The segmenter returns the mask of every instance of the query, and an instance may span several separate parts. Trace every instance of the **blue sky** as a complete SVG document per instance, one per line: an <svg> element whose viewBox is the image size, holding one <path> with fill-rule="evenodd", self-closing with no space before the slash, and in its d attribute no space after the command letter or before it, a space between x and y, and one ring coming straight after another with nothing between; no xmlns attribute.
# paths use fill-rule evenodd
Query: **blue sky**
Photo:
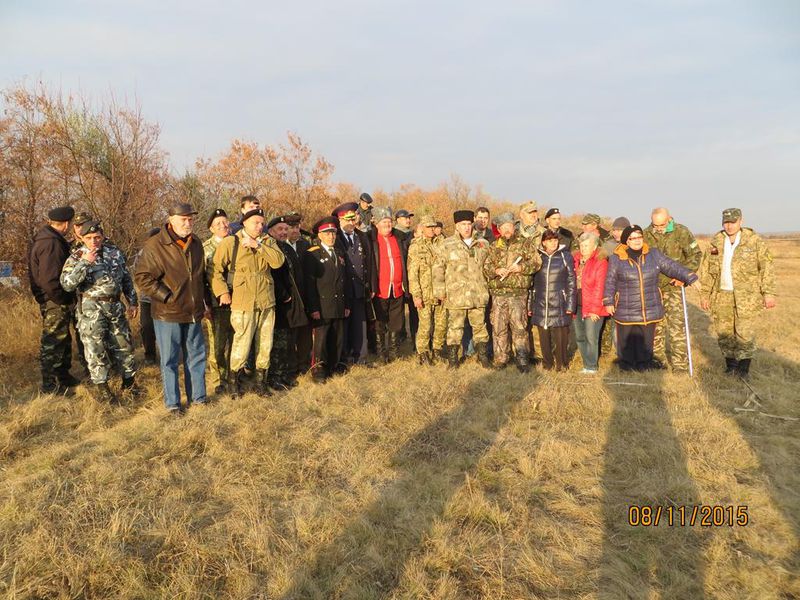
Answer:
<svg viewBox="0 0 800 600"><path fill-rule="evenodd" d="M179 174L199 156L216 156L236 137L266 143L281 143L287 130L295 131L336 166L335 179L390 190L410 181L429 188L457 173L495 196L512 201L535 200L568 213L590 211L646 223L652 206L667 205L678 220L701 232L718 228L722 208L740 205L749 224L762 231L800 230L800 4L797 0L620 2L439 2L297 1L292 3L85 0L52 2L1 0L0 11L1 86L28 79L101 98L113 90L118 96L138 99L147 118L162 124L162 142Z"/></svg>

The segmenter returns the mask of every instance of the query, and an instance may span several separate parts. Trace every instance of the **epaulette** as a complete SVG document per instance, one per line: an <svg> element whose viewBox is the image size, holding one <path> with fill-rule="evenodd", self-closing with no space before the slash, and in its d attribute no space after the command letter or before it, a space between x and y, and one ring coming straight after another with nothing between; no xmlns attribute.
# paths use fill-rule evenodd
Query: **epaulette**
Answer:
<svg viewBox="0 0 800 600"><path fill-rule="evenodd" d="M320 246L313 246L309 248L308 251L309 252L320 250Z"/></svg>

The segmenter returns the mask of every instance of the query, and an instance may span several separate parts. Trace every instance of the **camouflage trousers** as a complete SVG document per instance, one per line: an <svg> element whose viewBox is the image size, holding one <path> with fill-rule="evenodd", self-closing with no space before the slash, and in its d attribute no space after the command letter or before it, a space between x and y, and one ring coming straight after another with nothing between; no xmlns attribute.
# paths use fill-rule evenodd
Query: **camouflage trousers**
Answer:
<svg viewBox="0 0 800 600"><path fill-rule="evenodd" d="M683 309L682 297L680 289L674 287L663 292L664 318L656 326L653 352L655 358L665 365L669 362L674 370L688 371L688 352Z"/></svg>
<svg viewBox="0 0 800 600"><path fill-rule="evenodd" d="M78 314L78 326L83 343L87 366L92 383L98 384L107 382L112 365L111 355L123 378L131 378L136 374L131 330L125 314L125 307L121 301L96 301L84 299Z"/></svg>
<svg viewBox="0 0 800 600"><path fill-rule="evenodd" d="M748 307L736 307L734 292L721 291L716 294L711 312L717 335L719 346L724 357L739 360L754 358L756 346L754 326L758 311Z"/></svg>
<svg viewBox="0 0 800 600"><path fill-rule="evenodd" d="M211 386L215 387L221 383L229 381L231 348L234 332L231 323L231 308L213 307L211 320L206 321L206 326L208 345L207 368Z"/></svg>
<svg viewBox="0 0 800 600"><path fill-rule="evenodd" d="M267 309L251 311L231 310L231 322L234 332L231 350L230 365L230 370L234 373L244 368L252 346L255 351L255 367L259 370L268 370L270 365L270 356L272 348L275 317L275 310L273 306Z"/></svg>
<svg viewBox="0 0 800 600"><path fill-rule="evenodd" d="M72 353L71 346L72 342L69 327L73 317L73 307L66 305L58 305L49 301L39 307L43 320L40 351L40 364L43 386L51 385L55 383L56 378L67 375L71 365Z"/></svg>
<svg viewBox="0 0 800 600"><path fill-rule="evenodd" d="M492 325L494 360L497 364L504 364L508 362L512 341L514 353L528 357L529 348L527 326L527 296L492 296L490 320Z"/></svg>
<svg viewBox="0 0 800 600"><path fill-rule="evenodd" d="M447 311L442 304L424 303L422 308L417 309L419 321L416 333L416 348L418 353L423 353L430 348L434 351L438 351L444 346L448 323Z"/></svg>
<svg viewBox="0 0 800 600"><path fill-rule="evenodd" d="M448 346L460 346L462 341L465 321L468 319L473 331L473 341L477 343L489 342L489 336L485 318L485 306L467 309L447 309L447 330L446 341Z"/></svg>
<svg viewBox="0 0 800 600"><path fill-rule="evenodd" d="M272 350L269 371L269 376L284 379L292 379L298 375L298 355L297 348L299 328L280 328L274 330Z"/></svg>

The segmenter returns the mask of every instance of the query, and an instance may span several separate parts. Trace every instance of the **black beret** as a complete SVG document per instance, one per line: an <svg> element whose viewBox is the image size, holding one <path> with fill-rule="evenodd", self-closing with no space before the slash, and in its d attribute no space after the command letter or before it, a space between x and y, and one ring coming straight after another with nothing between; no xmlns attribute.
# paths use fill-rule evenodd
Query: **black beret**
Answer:
<svg viewBox="0 0 800 600"><path fill-rule="evenodd" d="M170 207L168 212L169 216L186 216L195 215L199 213L193 208L191 204L187 203L177 203Z"/></svg>
<svg viewBox="0 0 800 600"><path fill-rule="evenodd" d="M633 224L627 227L623 230L620 237L620 241L622 244L626 244L630 235L635 231L643 233L642 228L638 225Z"/></svg>
<svg viewBox="0 0 800 600"><path fill-rule="evenodd" d="M80 233L81 237L91 233L103 233L102 227L99 221L87 221L81 226Z"/></svg>
<svg viewBox="0 0 800 600"><path fill-rule="evenodd" d="M474 222L474 211L470 210L459 210L454 212L453 216L454 220L454 223L458 223L463 221L467 221Z"/></svg>
<svg viewBox="0 0 800 600"><path fill-rule="evenodd" d="M52 221L59 222L65 222L69 221L74 218L75 213L74 209L70 206L63 206L51 209L47 214L48 219Z"/></svg>
<svg viewBox="0 0 800 600"><path fill-rule="evenodd" d="M545 219L550 218L552 215L556 214L560 214L560 210L557 208L552 208L547 211L545 215Z"/></svg>
<svg viewBox="0 0 800 600"><path fill-rule="evenodd" d="M338 219L332 216L328 216L321 219L314 224L313 229L313 234L318 235L321 230L327 230L332 229L336 230L338 227Z"/></svg>
<svg viewBox="0 0 800 600"><path fill-rule="evenodd" d="M280 223L288 223L287 218L289 217L283 216L277 216L270 220L265 228L270 229L274 226Z"/></svg>
<svg viewBox="0 0 800 600"><path fill-rule="evenodd" d="M359 200L370 204L374 203L372 198L369 194L365 192L360 195Z"/></svg>
<svg viewBox="0 0 800 600"><path fill-rule="evenodd" d="M257 208L249 211L244 214L241 219L241 223L244 223L248 219L255 216L259 216L264 217L264 213L261 208Z"/></svg>
<svg viewBox="0 0 800 600"><path fill-rule="evenodd" d="M210 228L214 220L218 217L223 217L227 218L227 213L221 208L216 208L210 215L207 222L207 227Z"/></svg>

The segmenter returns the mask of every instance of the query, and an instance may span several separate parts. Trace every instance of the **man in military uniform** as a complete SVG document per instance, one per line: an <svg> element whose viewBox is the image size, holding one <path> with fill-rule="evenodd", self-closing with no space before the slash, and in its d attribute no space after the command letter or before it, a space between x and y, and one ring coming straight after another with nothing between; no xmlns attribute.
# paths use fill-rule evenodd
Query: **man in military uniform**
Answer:
<svg viewBox="0 0 800 600"><path fill-rule="evenodd" d="M664 319L656 325L654 345L654 358L663 365L668 365L667 344L669 345L669 361L674 371L684 372L688 371L688 354L681 288L683 284L662 274L658 277L664 308ZM688 228L675 222L666 208L658 207L651 212L651 223L644 231L644 239L648 246L659 250L668 257L678 262L691 271L696 272L700 264L702 253L695 238Z"/></svg>
<svg viewBox="0 0 800 600"><path fill-rule="evenodd" d="M352 299L349 316L345 320L344 343L342 360L349 365L357 364L366 365L367 349L367 323L369 317L374 317L372 306L371 272L372 266L372 253L369 235L356 229L357 203L343 203L334 209L331 215L338 219L340 232L336 237L335 244L337 253L345 258L347 296Z"/></svg>
<svg viewBox="0 0 800 600"><path fill-rule="evenodd" d="M517 368L522 374L529 371L528 323L527 312L528 297L532 276L541 266L541 255L528 240L515 231L514 217L512 213L503 213L495 219L501 235L490 247L483 268L491 296L491 320L493 332L494 362L497 368L505 367L509 359L509 329L513 342L514 355Z"/></svg>
<svg viewBox="0 0 800 600"><path fill-rule="evenodd" d="M318 237L319 243L312 246L304 255L303 271L306 282L305 286L307 295L306 309L311 320L314 332L312 377L315 382L321 382L338 372L345 370L341 360L344 332L343 321L349 316L351 299L346 295L346 272L344 256L340 255L335 248L338 220L334 217L325 217L314 225L314 232Z"/></svg>
<svg viewBox="0 0 800 600"><path fill-rule="evenodd" d="M424 215L420 218L424 233L410 244L408 255L408 274L409 290L419 316L419 325L416 337L416 349L420 364L434 364L434 354L442 354L447 330L447 313L440 301L433 294L433 267L436 250L444 238L437 238L435 234L436 222L431 215Z"/></svg>
<svg viewBox="0 0 800 600"><path fill-rule="evenodd" d="M359 229L364 232L369 232L372 227L372 209L373 199L368 193L364 192L359 196L359 206L357 211L360 221Z"/></svg>
<svg viewBox="0 0 800 600"><path fill-rule="evenodd" d="M75 295L63 289L60 282L61 271L69 255L69 244L65 237L69 229L71 220L74 216L74 209L68 206L51 209L48 213L48 224L37 233L32 243L28 257L28 269L31 291L39 306L43 320L40 355L40 365L42 377L41 393L62 393L81 382L69 373L71 365L71 338L69 326L73 318Z"/></svg>
<svg viewBox="0 0 800 600"><path fill-rule="evenodd" d="M599 245L604 244L611 236L610 232L601 226L601 219L599 215L591 213L586 213L582 219L581 224L582 233L593 233L599 237ZM579 249L577 238L573 238L571 250L574 252Z"/></svg>
<svg viewBox="0 0 800 600"><path fill-rule="evenodd" d="M104 236L99 222L89 221L84 223L80 231L83 247L72 253L65 263L60 279L63 289L69 292L77 290L80 295L78 310L78 325L82 336L95 398L99 401L113 403L117 402L107 383L111 366L109 355L113 355L122 375L122 390L133 390L136 371L131 331L127 317L136 318L138 311L138 302L132 278L127 268L125 258L121 251L115 246L103 246ZM127 311L121 300L120 295L125 295L128 306Z"/></svg>
<svg viewBox="0 0 800 600"><path fill-rule="evenodd" d="M726 372L747 379L756 347L754 323L762 308L770 309L776 306L776 294L772 256L765 242L752 229L743 227L741 209L730 208L723 211L723 230L715 234L703 257L699 273L701 284L701 305L704 310L710 309L717 333L719 345L726 362Z"/></svg>
<svg viewBox="0 0 800 600"><path fill-rule="evenodd" d="M207 367L211 384L215 389L215 394L222 394L227 391L230 380L230 356L234 333L231 323L231 311L229 305L224 306L219 303L218 298L212 293L210 277L206 281L211 299L211 319L206 321L208 345ZM203 248L206 266L206 273L213 273L213 261L215 253L219 245L229 234L229 223L226 212L220 208L216 208L208 218L207 226L212 236L203 243Z"/></svg>
<svg viewBox="0 0 800 600"><path fill-rule="evenodd" d="M445 237L443 234L443 223L440 221L436 221L436 225L434 228L434 239L439 239L443 240Z"/></svg>
<svg viewBox="0 0 800 600"><path fill-rule="evenodd" d="M488 242L491 243L495 241L495 236L491 224L490 210L487 207L481 206L475 210L475 224L474 222L475 237L484 239Z"/></svg>
<svg viewBox="0 0 800 600"><path fill-rule="evenodd" d="M567 248L572 248L574 239L574 234L568 229L561 227L561 214L559 208L550 208L545 215L545 220L546 228L552 231L558 235L559 243Z"/></svg>
<svg viewBox="0 0 800 600"><path fill-rule="evenodd" d="M541 236L544 231L544 227L539 222L537 202L530 201L521 205L519 209L519 220L517 224L517 228L520 235L525 239L529 240L535 250L537 250L541 242Z"/></svg>
<svg viewBox="0 0 800 600"><path fill-rule="evenodd" d="M296 254L287 243L289 230L288 215L274 217L267 225L268 233L276 242L285 257L284 265L272 273L275 286L275 326L268 378L268 386L277 391L283 391L297 386L297 332L309 323L301 290L303 283L302 269Z"/></svg>
<svg viewBox="0 0 800 600"><path fill-rule="evenodd" d="M395 228L404 234L409 240L413 238L413 230L411 224L413 215L415 214L405 209L401 209L395 212Z"/></svg>
<svg viewBox="0 0 800 600"><path fill-rule="evenodd" d="M231 349L230 370L235 376L235 397L241 397L243 393L243 373L251 347L255 347L255 363L258 381L258 393L263 396L271 396L267 379L273 340L275 317L275 291L271 271L280 268L286 259L275 241L264 233L265 220L263 211L259 208L245 213L241 218L242 228L238 233L227 237L220 242L213 259L212 290L221 306L231 306L231 323L234 333Z"/></svg>
<svg viewBox="0 0 800 600"><path fill-rule="evenodd" d="M483 368L491 368L488 346L489 336L485 320L485 309L489 301L489 295L485 277L483 273L483 264L487 256L489 243L482 239L474 239L473 234L474 213L470 210L459 210L454 213L455 231L454 235L444 240L437 250L433 273L434 296L440 300L448 312L448 326L446 340L449 365L452 369L459 366L459 349L463 336L464 322L468 319L472 327L476 353Z"/></svg>

